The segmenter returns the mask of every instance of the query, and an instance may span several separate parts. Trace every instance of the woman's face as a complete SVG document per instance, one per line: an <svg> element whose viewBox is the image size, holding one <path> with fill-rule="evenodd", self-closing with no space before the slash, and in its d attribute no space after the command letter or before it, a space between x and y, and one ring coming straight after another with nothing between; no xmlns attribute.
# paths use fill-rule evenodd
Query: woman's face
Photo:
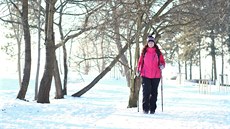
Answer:
<svg viewBox="0 0 230 129"><path fill-rule="evenodd" d="M149 41L148 43L148 47L152 47L150 48L154 47L154 42L153 41Z"/></svg>

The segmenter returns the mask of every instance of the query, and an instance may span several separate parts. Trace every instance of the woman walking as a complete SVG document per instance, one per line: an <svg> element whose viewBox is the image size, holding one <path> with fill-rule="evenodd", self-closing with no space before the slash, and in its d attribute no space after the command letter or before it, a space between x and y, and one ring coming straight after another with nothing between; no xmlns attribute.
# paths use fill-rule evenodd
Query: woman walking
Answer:
<svg viewBox="0 0 230 129"><path fill-rule="evenodd" d="M158 92L158 87L162 74L161 70L165 67L165 61L163 56L155 41L155 40L152 36L148 36L147 43L142 50L142 52L138 62L137 73L139 77L139 74L142 78L142 82L143 96L142 105L143 111L146 115L147 114L150 112L150 114L154 114L157 107L157 103L156 105Z"/></svg>

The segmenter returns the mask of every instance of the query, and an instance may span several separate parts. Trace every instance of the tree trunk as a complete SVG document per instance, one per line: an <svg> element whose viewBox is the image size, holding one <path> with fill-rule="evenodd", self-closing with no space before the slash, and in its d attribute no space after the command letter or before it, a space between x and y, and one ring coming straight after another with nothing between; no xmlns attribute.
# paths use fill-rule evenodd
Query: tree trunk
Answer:
<svg viewBox="0 0 230 129"><path fill-rule="evenodd" d="M212 79L214 82L214 84L217 78L216 62L216 56L215 58L216 54L215 48L216 50L215 45L215 41L214 32L212 29L211 34L211 41L212 39L211 44L211 50L212 64Z"/></svg>
<svg viewBox="0 0 230 129"><path fill-rule="evenodd" d="M38 13L38 47L37 45L38 49L37 47L38 53L37 64L37 68L35 82L35 93L34 100L37 100L38 90L39 75L40 67L40 56L41 50L40 46L41 40L41 27L40 29L41 25L41 20L40 22L41 13ZM39 0L38 4L39 8L39 12L41 12L41 0Z"/></svg>
<svg viewBox="0 0 230 129"><path fill-rule="evenodd" d="M64 65L64 82L63 83L64 85L63 88L64 86L63 91L63 95L67 95L67 85L68 71L67 58L67 54L66 47L67 46L63 45L63 59L64 63L63 61Z"/></svg>
<svg viewBox="0 0 230 129"><path fill-rule="evenodd" d="M100 45L101 55L105 55L105 54L104 51L105 53L105 48L103 47L104 45L104 35L102 35L102 40ZM104 70L106 66L106 62L104 58L103 58L101 62L102 62L101 65L100 69L99 67L99 72L102 72L103 68Z"/></svg>
<svg viewBox="0 0 230 129"><path fill-rule="evenodd" d="M23 0L22 3L22 22L24 34L25 46L25 62L24 69L23 73L24 73L22 82L20 90L17 96L18 99L24 100L25 98L25 97L29 83L30 78L31 66L31 42L30 31L28 21L28 0Z"/></svg>
<svg viewBox="0 0 230 129"><path fill-rule="evenodd" d="M54 65L54 74L55 84L56 90L55 99L59 99L63 98L63 94L62 89L61 80L59 72L58 64L57 60L55 60Z"/></svg>
<svg viewBox="0 0 230 129"><path fill-rule="evenodd" d="M187 68L187 62L186 60L184 64L185 66L185 79L187 80L188 79Z"/></svg>
<svg viewBox="0 0 230 129"><path fill-rule="evenodd" d="M137 71L136 72L136 67L134 67L134 72L132 74L131 82L129 88L130 86L130 93L129 97L128 108L137 107L137 102L139 98L139 93L141 85L141 79L140 77L136 77L135 74ZM140 56L140 53L139 42L136 43L135 59L135 66L137 66L138 60Z"/></svg>
<svg viewBox="0 0 230 129"><path fill-rule="evenodd" d="M132 87L131 85L130 89L130 93L128 105L128 108L137 107L137 103L139 98L139 93L141 85L141 77L139 77L135 76L135 78L131 80Z"/></svg>
<svg viewBox="0 0 230 129"><path fill-rule="evenodd" d="M178 71L177 78L178 76L177 80L179 77L179 84L181 84L181 82L182 78L181 80L182 75L181 68L181 63L179 59L178 62Z"/></svg>
<svg viewBox="0 0 230 129"><path fill-rule="evenodd" d="M224 84L224 42L222 37L221 40L222 38L221 45L221 58L222 60L221 65L222 63L221 70L221 84Z"/></svg>
<svg viewBox="0 0 230 129"><path fill-rule="evenodd" d="M202 77L202 73L201 62L201 51L200 53L201 49L201 43L200 45L201 42L200 37L198 43L199 41L199 50L198 55L199 53L198 57L199 55L199 78L201 81Z"/></svg>
<svg viewBox="0 0 230 129"><path fill-rule="evenodd" d="M76 93L71 96L75 97L79 97L88 91L102 78L107 74L118 61L120 58L128 48L128 44L130 43L127 43L121 50L119 53L110 64L107 68L106 66L106 69L99 74L91 83Z"/></svg>
<svg viewBox="0 0 230 129"><path fill-rule="evenodd" d="M17 63L18 61L17 66L18 74L20 89L22 87L21 78L21 41L18 40L19 35L18 35L17 39L18 51L17 57L18 55ZM13 25L13 24L12 23L12 25ZM16 34L16 33L15 32L15 34Z"/></svg>
<svg viewBox="0 0 230 129"><path fill-rule="evenodd" d="M40 103L50 103L49 99L49 95L52 81L53 71L54 73L55 49L55 44L54 40L55 40L54 36L53 27L54 14L55 10L55 6L56 0L47 0L46 5L46 17L45 22L46 20L45 27L45 38L46 56L46 60L44 73L41 81L39 90L38 94L38 98L37 102Z"/></svg>
<svg viewBox="0 0 230 129"><path fill-rule="evenodd" d="M189 63L190 67L189 65L190 69L190 80L192 80L192 57L190 57L190 65Z"/></svg>
<svg viewBox="0 0 230 129"><path fill-rule="evenodd" d="M125 55L124 53L121 57L121 60L122 64L126 64L124 65L123 66L124 70L127 83L128 86L130 86L130 80L131 74L130 76L130 71L127 65L128 65L128 61L126 56ZM116 37L115 35L116 39L115 37L116 41L115 40L117 47L119 51L122 49L122 46L119 33L119 29L118 29L119 28L115 29ZM117 30L117 33L116 31Z"/></svg>

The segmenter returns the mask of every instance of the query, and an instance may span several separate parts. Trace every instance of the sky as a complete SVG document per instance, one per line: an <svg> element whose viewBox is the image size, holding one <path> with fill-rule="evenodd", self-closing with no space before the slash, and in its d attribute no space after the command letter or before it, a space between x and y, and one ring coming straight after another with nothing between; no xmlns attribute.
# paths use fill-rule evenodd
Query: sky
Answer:
<svg viewBox="0 0 230 129"><path fill-rule="evenodd" d="M179 85L177 80L169 80L165 78L163 81L163 104L164 112L161 111L161 105L160 90L157 103L158 107L155 114L142 114L141 101L142 97L141 95L142 91L140 91L140 102L139 113L137 108L127 108L129 93L129 89L126 85L125 78L121 77L114 78L111 74L108 74L101 80L89 91L81 97L71 97L71 95L90 83L95 76L93 75L84 76L80 77L78 73L71 73L68 80L68 88L67 95L62 99L54 99L54 86L52 86L50 94L50 104L40 104L33 100L34 96L34 87L32 83L30 85L26 97L28 102L15 99L18 91L17 79L12 76L9 78L1 78L0 83L0 128L3 129L60 129L230 129L230 88L215 86L200 87L194 83L184 82Z"/></svg>

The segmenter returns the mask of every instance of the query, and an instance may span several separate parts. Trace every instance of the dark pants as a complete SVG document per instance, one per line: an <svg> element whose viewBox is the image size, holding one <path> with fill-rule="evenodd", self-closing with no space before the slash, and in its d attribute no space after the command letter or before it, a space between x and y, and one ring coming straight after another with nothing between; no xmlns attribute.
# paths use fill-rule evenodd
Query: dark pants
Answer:
<svg viewBox="0 0 230 129"><path fill-rule="evenodd" d="M148 113L150 109L151 112L155 112L155 111L157 107L156 102L157 102L158 88L159 83L160 79L161 78L157 78L149 79L151 78L142 77L142 81L143 95L142 107L144 112Z"/></svg>

